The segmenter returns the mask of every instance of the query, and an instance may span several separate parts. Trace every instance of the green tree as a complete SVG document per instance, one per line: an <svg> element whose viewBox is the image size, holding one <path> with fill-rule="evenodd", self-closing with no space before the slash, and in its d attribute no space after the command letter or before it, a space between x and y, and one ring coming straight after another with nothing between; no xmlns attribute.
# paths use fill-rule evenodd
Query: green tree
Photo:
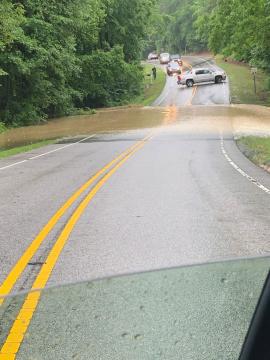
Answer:
<svg viewBox="0 0 270 360"><path fill-rule="evenodd" d="M270 17L270 9L269 1L265 0L246 0L245 2L238 0L199 0L195 5L196 17L195 26L198 33L207 43L209 49L215 53L222 53L227 56L231 56L236 59L257 64L269 71L270 71Z"/></svg>
<svg viewBox="0 0 270 360"><path fill-rule="evenodd" d="M158 34L152 35L149 39L149 44L154 44L158 49L183 52L184 48L188 51L197 51L202 49L206 49L216 53L221 53L227 56L259 66L270 72L270 0L265 0L159 0L157 7L159 16L152 19L152 28L157 30Z"/></svg>
<svg viewBox="0 0 270 360"><path fill-rule="evenodd" d="M6 124L18 125L35 123L44 119L70 113L75 106L102 106L110 104L120 104L141 91L142 79L142 70L139 63L144 40L148 31L148 25L154 0L133 0L129 2L122 0L18 0L15 5L12 0L2 0L0 7L0 74L5 75L0 77L0 115Z"/></svg>
<svg viewBox="0 0 270 360"><path fill-rule="evenodd" d="M200 50L206 48L206 41L198 35L194 26L195 19L194 0L160 0L156 7L157 14L151 19L152 23L153 32L148 40L148 44L160 51L180 52Z"/></svg>
<svg viewBox="0 0 270 360"><path fill-rule="evenodd" d="M21 6L12 4L9 0L3 0L0 4L0 53L6 50L6 48L10 45L16 40L22 38L23 32L21 26L25 19L23 15L23 9ZM6 74L0 66L0 75L6 75Z"/></svg>
<svg viewBox="0 0 270 360"><path fill-rule="evenodd" d="M151 16L151 12L155 4L155 0L133 0L129 1L123 0L105 0L106 12L106 21L100 33L100 41L102 49L108 49L112 48L116 45L122 45L126 62L138 61L140 59L145 39L149 30L150 25L149 20Z"/></svg>
<svg viewBox="0 0 270 360"><path fill-rule="evenodd" d="M8 75L2 79L2 86L0 90L2 117L6 123L25 124L39 121L45 118L66 114L72 109L75 99L81 96L77 89L72 87L73 79L81 71L79 58L75 54L82 50L82 46L87 47L93 47L98 40L99 25L104 14L97 0L72 1L60 2L56 0L48 2L41 0L26 0L21 2L20 7L24 9L25 16L20 35L15 38L0 56L0 64ZM89 15L93 12L94 16Z"/></svg>
<svg viewBox="0 0 270 360"><path fill-rule="evenodd" d="M125 62L123 48L118 45L109 51L99 50L94 52L90 55L86 55L82 57L82 69L81 76L79 80L80 90L83 94L83 99L79 106L87 107L91 107L93 103L98 107L118 105L129 100L140 93L142 82L142 72L140 67L136 64L130 64Z"/></svg>

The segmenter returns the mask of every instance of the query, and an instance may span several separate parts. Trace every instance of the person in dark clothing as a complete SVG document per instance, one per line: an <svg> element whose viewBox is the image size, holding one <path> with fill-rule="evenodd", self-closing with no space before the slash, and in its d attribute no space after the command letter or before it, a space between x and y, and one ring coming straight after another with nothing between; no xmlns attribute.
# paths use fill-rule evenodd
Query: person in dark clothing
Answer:
<svg viewBox="0 0 270 360"><path fill-rule="evenodd" d="M153 79L156 80L157 74L157 70L155 66L152 68Z"/></svg>

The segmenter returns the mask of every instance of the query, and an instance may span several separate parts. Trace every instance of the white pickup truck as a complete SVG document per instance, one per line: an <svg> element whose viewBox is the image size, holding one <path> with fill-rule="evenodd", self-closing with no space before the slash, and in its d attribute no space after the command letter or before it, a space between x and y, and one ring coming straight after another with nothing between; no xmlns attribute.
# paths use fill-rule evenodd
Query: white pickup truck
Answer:
<svg viewBox="0 0 270 360"><path fill-rule="evenodd" d="M195 68L187 72L182 75L178 76L178 84L181 85L185 85L188 87L192 87L194 84L199 83L210 82L221 83L226 80L226 74L224 71L216 69L202 68Z"/></svg>

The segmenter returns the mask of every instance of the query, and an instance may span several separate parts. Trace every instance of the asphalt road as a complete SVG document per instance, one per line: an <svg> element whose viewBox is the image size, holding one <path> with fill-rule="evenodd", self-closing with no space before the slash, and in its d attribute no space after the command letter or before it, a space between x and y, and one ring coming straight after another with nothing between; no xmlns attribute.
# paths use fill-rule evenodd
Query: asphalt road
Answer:
<svg viewBox="0 0 270 360"><path fill-rule="evenodd" d="M1 282L5 279L15 262L59 207L98 170L137 141L154 130L154 136L114 174L99 191L85 210L71 234L58 260L48 284L56 284L117 274L147 270L231 257L267 254L270 249L269 240L269 195L241 174L228 162L221 149L220 130L225 129L224 146L229 156L241 169L270 189L270 176L249 162L240 152L232 139L229 127L217 117L220 110L216 108L209 119L183 116L181 109L173 109L163 113L165 126L150 129L108 134L101 134L73 146L1 171L1 262ZM30 262L44 262L49 251L81 199L82 194L55 226ZM40 265L28 265L17 283L16 289L29 289ZM53 145L24 154L8 159L11 163L57 148L63 145Z"/></svg>
<svg viewBox="0 0 270 360"><path fill-rule="evenodd" d="M167 83L162 93L154 103L155 106L166 106L201 105L215 105L230 104L230 93L228 80L220 84L209 83L199 84L192 88L188 88L185 86L177 86L177 76L170 77L167 77ZM190 56L184 56L183 59L185 66L190 66L194 68L199 67L205 67L213 69L219 69L213 60Z"/></svg>
<svg viewBox="0 0 270 360"><path fill-rule="evenodd" d="M22 263L18 266L16 282L9 291L29 290L40 271L44 271L38 283L42 287L123 274L238 257L268 255L270 251L269 237L270 191L270 175L254 165L242 155L234 143L230 118L220 118L220 107L209 108L209 116L200 116L202 109L196 107L190 112L181 110L179 92L193 104L227 104L229 100L228 84L199 86L195 96L191 98L190 89L180 89L172 83L175 79L169 78L164 92L160 112L164 117L163 126L130 131L99 134L74 145L55 152L61 145L53 145L25 154L18 155L7 160L0 160L0 213L1 281L10 285L15 278L7 280L11 270L28 248L36 236L67 199L97 172L118 155L139 142L137 148L113 169L114 164L93 180L86 192L80 194L55 225L23 267ZM90 197L84 207L74 212L90 190ZM60 245L55 250L53 245L60 240ZM151 137L139 143L150 133ZM1 334L0 343L6 339ZM191 63L195 58L188 58ZM16 166L7 167L17 162ZM53 248L54 253L48 258Z"/></svg>

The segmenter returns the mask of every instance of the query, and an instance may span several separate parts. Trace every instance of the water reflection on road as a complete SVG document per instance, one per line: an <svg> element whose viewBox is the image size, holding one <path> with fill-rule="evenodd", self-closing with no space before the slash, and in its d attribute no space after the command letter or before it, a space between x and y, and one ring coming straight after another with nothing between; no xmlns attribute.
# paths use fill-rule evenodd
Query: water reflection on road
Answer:
<svg viewBox="0 0 270 360"><path fill-rule="evenodd" d="M56 139L102 132L117 131L123 131L144 128L151 128L161 126L168 126L174 124L179 124L179 130L186 131L197 130L211 132L218 130L226 131L227 130L235 135L249 134L270 135L270 109L264 107L254 106L237 105L237 106L207 106L182 107L170 106L162 108L133 108L111 109L99 111L94 115L86 115L65 117L49 121L45 124L11 129L0 135L0 148L9 148L20 145L24 145L46 139Z"/></svg>

